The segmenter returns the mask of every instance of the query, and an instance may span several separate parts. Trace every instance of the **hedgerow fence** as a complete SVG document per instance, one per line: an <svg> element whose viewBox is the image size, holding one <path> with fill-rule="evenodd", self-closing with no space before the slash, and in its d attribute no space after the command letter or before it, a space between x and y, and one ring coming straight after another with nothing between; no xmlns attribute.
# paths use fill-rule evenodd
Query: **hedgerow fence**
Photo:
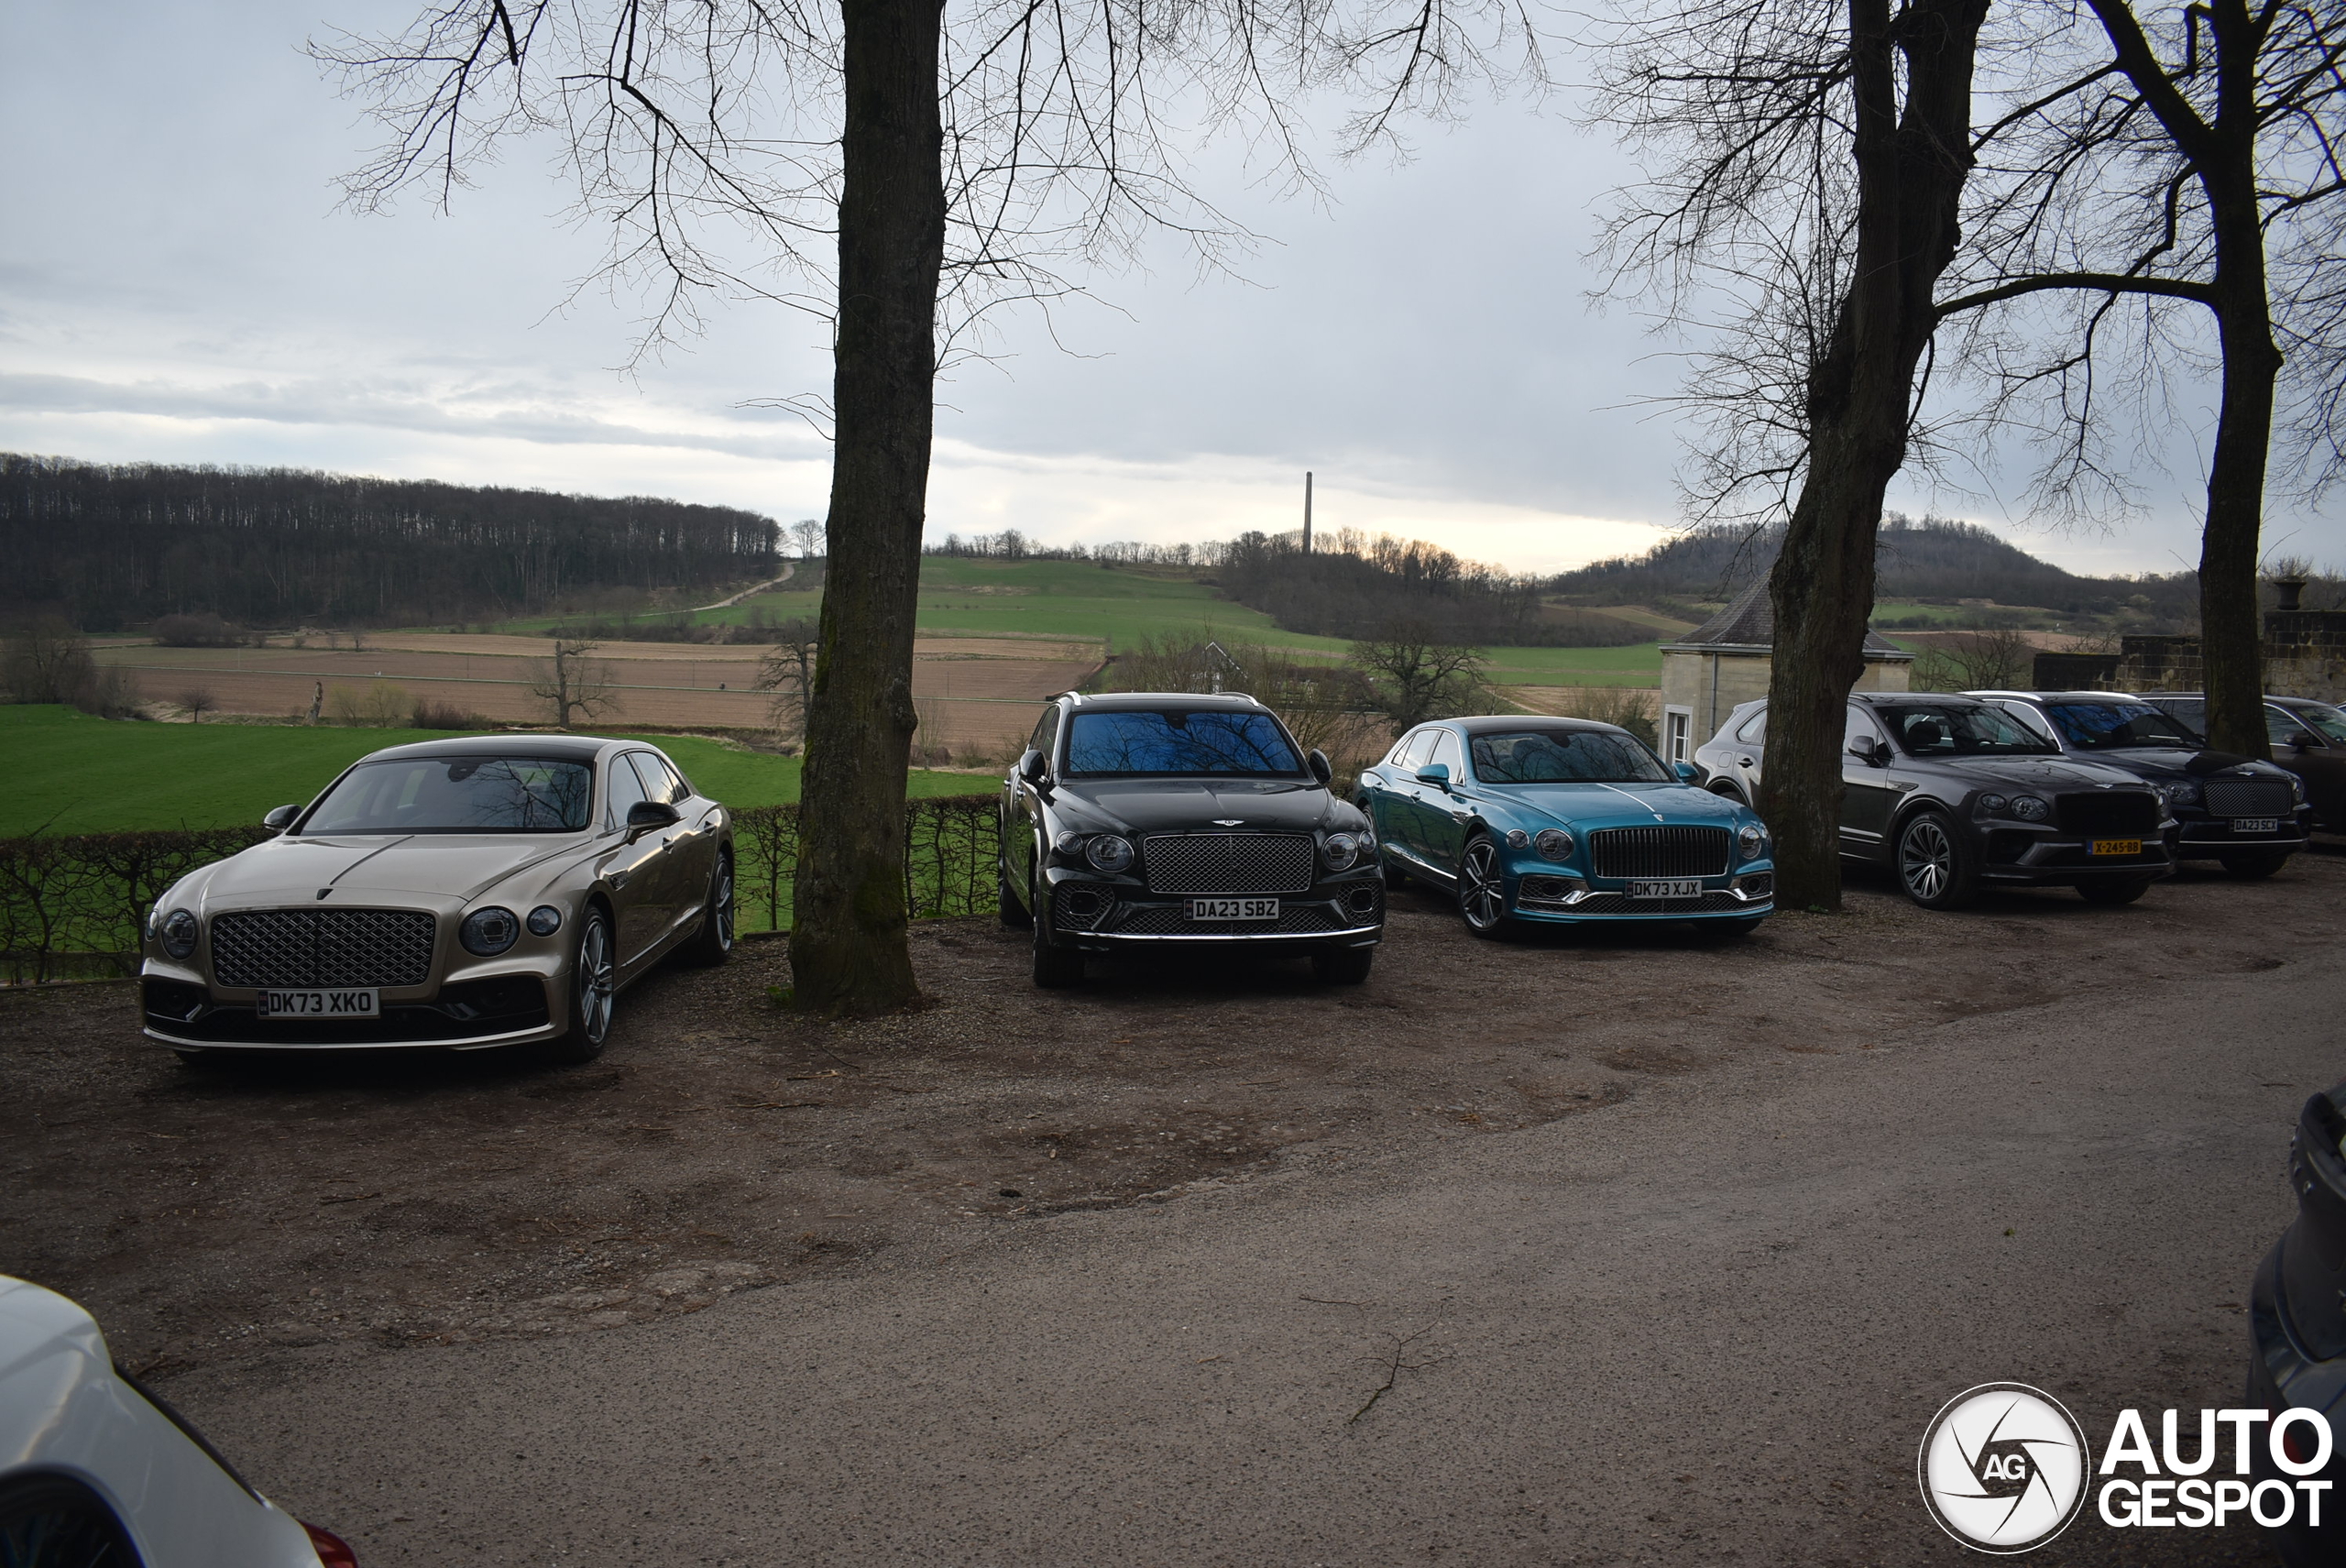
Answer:
<svg viewBox="0 0 2346 1568"><path fill-rule="evenodd" d="M184 874L271 837L258 826L61 836L30 836L0 839L0 976L14 984L136 972L143 924L153 903ZM904 817L906 902L913 918L957 917L988 911L994 901L999 838L995 795L924 797L907 802ZM794 803L734 812L738 899L741 929L786 928L798 852L799 806Z"/></svg>

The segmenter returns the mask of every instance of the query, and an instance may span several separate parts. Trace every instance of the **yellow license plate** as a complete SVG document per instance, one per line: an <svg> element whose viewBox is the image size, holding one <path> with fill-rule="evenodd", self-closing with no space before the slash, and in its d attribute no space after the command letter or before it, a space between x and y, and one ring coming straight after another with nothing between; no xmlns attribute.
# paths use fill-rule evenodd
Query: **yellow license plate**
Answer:
<svg viewBox="0 0 2346 1568"><path fill-rule="evenodd" d="M2143 841L2138 839L2098 839L2090 841L2090 854L2097 856L2134 856L2143 853Z"/></svg>

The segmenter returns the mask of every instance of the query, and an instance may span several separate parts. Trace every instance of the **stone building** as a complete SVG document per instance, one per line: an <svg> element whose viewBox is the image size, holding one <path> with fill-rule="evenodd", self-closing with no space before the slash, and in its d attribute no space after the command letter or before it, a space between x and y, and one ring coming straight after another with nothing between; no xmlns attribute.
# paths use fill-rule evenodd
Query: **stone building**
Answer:
<svg viewBox="0 0 2346 1568"><path fill-rule="evenodd" d="M2337 701L2346 696L2346 610L2313 611L2299 608L2302 583L2279 582L2279 607L2263 617L2262 653L2265 668L2264 689L2271 694ZM2036 655L2033 675L2037 689L2186 692L2202 690L2204 667L2200 639L2187 635L2122 636L2118 653L2044 652Z"/></svg>
<svg viewBox="0 0 2346 1568"><path fill-rule="evenodd" d="M1714 618L1681 640L1663 645L1659 734L1665 762L1690 760L1694 747L1708 740L1737 705L1768 696L1772 650L1772 610L1764 579L1741 592ZM1865 640L1866 666L1854 689L1870 691L1907 691L1913 656L1869 628Z"/></svg>

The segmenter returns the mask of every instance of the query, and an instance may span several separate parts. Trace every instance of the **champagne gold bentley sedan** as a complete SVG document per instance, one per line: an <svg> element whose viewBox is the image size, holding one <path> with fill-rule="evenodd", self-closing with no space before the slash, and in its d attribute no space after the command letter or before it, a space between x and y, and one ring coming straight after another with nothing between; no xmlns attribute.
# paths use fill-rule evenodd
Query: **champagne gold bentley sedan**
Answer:
<svg viewBox="0 0 2346 1568"><path fill-rule="evenodd" d="M281 806L263 819L279 836L184 877L154 904L148 921L141 981L145 1032L195 1065L254 1048L541 1047L554 1061L583 1062L601 1053L619 992L671 952L699 965L723 962L734 939L734 845L727 809L697 793L666 755L643 742L581 737L506 735L432 741L378 751L354 763L307 806Z"/></svg>

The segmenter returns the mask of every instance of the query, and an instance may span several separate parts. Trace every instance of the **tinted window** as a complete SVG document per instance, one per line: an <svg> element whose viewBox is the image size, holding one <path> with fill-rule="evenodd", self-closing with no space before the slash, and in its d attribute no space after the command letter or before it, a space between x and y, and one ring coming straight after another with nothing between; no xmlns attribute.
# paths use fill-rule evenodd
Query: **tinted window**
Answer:
<svg viewBox="0 0 2346 1568"><path fill-rule="evenodd" d="M1767 711L1764 707L1746 720L1737 731L1735 738L1739 741L1749 745L1760 746L1765 743Z"/></svg>
<svg viewBox="0 0 2346 1568"><path fill-rule="evenodd" d="M1606 731L1529 729L1478 733L1470 738L1475 778L1487 783L1527 784L1557 782L1668 783L1670 776L1652 754L1630 738Z"/></svg>
<svg viewBox="0 0 2346 1568"><path fill-rule="evenodd" d="M658 756L644 751L628 754L643 783L646 798L665 804L679 804L688 797L689 790L679 775Z"/></svg>
<svg viewBox="0 0 2346 1568"><path fill-rule="evenodd" d="M2264 708L2265 721L2269 741L2275 745L2286 745L2305 732L2305 727L2299 724L2296 714L2268 704Z"/></svg>
<svg viewBox="0 0 2346 1568"><path fill-rule="evenodd" d="M640 778L624 755L612 760L608 767L608 783L606 819L607 827L615 828L625 826L630 812L634 805L649 798Z"/></svg>
<svg viewBox="0 0 2346 1568"><path fill-rule="evenodd" d="M1914 704L1874 710L1902 750L1917 757L1981 754L2047 754L2057 751L2054 744L1991 705Z"/></svg>
<svg viewBox="0 0 2346 1568"><path fill-rule="evenodd" d="M1852 707L1848 709L1845 727L1844 750L1863 744L1869 751L1880 739L1880 730L1869 715L1858 707Z"/></svg>
<svg viewBox="0 0 2346 1568"><path fill-rule="evenodd" d="M2346 743L2346 712L2329 705L2309 704L2289 710L2295 718L2302 721L2334 743Z"/></svg>
<svg viewBox="0 0 2346 1568"><path fill-rule="evenodd" d="M343 777L312 812L301 829L303 833L533 832L577 831L586 827L592 790L592 770L584 763L531 758L467 756L362 762Z"/></svg>
<svg viewBox="0 0 2346 1568"><path fill-rule="evenodd" d="M1071 774L1230 775L1300 775L1303 764L1275 719L1263 711L1200 710L1077 711L1070 719L1066 771Z"/></svg>
<svg viewBox="0 0 2346 1568"><path fill-rule="evenodd" d="M2079 751L2131 747L2194 747L2197 743L2193 737L2171 718L2144 703L2052 703L2042 710L2070 746Z"/></svg>
<svg viewBox="0 0 2346 1568"><path fill-rule="evenodd" d="M1394 765L1412 773L1420 766L1425 752L1429 749L1434 731L1421 729L1406 736L1397 748Z"/></svg>
<svg viewBox="0 0 2346 1568"><path fill-rule="evenodd" d="M1028 750L1042 751L1047 759L1051 755L1059 711L1056 704L1046 708L1040 717L1030 738Z"/></svg>
<svg viewBox="0 0 2346 1568"><path fill-rule="evenodd" d="M2161 705L2195 740L2204 739L2205 728L2204 703L2195 700L2177 702Z"/></svg>
<svg viewBox="0 0 2346 1568"><path fill-rule="evenodd" d="M1463 777L1460 750L1454 732L1445 729L1438 729L1430 732L1433 739L1433 747L1424 765L1441 764L1446 767L1453 780Z"/></svg>

